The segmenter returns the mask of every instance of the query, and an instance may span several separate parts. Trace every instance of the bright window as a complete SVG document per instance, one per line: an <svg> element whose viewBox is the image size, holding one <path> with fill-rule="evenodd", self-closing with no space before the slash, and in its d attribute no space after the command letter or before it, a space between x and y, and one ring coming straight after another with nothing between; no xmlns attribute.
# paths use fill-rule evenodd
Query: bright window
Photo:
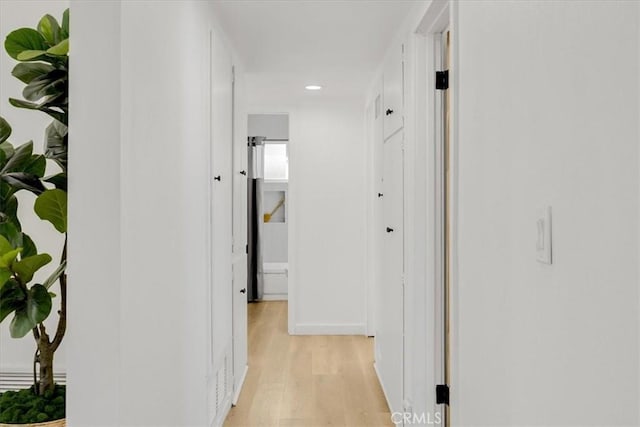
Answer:
<svg viewBox="0 0 640 427"><path fill-rule="evenodd" d="M288 180L288 152L286 143L266 143L264 146L264 180Z"/></svg>

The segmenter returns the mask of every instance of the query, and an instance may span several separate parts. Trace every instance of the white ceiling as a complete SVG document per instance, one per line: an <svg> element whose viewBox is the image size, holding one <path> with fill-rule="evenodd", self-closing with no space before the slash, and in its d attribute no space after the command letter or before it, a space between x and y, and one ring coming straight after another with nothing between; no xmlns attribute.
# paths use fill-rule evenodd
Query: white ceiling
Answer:
<svg viewBox="0 0 640 427"><path fill-rule="evenodd" d="M392 39L403 21L420 1L414 0L300 0L278 1L214 0L213 4L225 33L236 50L251 79L270 85L267 89L294 94L304 93L303 85L316 83L324 86L325 95L364 94Z"/></svg>

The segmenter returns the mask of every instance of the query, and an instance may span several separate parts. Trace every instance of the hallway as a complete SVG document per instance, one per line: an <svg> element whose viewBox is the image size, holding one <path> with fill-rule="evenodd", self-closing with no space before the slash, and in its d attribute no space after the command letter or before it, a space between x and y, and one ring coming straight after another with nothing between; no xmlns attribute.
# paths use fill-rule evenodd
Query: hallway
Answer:
<svg viewBox="0 0 640 427"><path fill-rule="evenodd" d="M274 301L249 304L249 369L237 406L231 409L224 426L283 426L307 427L326 426L391 426L390 415L373 367L373 339L361 336L290 336L287 332L287 303Z"/></svg>

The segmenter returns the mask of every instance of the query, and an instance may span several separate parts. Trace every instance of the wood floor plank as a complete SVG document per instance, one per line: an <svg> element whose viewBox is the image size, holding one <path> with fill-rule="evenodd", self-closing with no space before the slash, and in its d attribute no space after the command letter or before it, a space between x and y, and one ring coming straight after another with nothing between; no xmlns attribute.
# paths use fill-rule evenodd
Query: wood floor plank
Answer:
<svg viewBox="0 0 640 427"><path fill-rule="evenodd" d="M225 427L253 427L262 426L285 427L313 427L330 426L353 427L384 427L393 426L383 393L373 367L373 339L361 336L289 336L287 330L287 303L279 301L251 303L248 310L249 369L237 406L232 408L225 422Z"/></svg>

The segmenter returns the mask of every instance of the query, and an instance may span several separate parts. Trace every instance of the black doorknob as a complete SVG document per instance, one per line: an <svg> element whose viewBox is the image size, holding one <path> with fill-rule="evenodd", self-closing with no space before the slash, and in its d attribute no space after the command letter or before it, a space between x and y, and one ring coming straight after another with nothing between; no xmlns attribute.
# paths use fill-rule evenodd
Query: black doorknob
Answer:
<svg viewBox="0 0 640 427"><path fill-rule="evenodd" d="M214 176L214 180L219 181L221 181L221 176L219 175L215 177Z"/></svg>
<svg viewBox="0 0 640 427"><path fill-rule="evenodd" d="M394 230L393 228L387 227L386 228L386 232L389 233L393 232Z"/></svg>
<svg viewBox="0 0 640 427"><path fill-rule="evenodd" d="M241 173L239 174L246 176L247 174L247 172L243 170L239 172Z"/></svg>
<svg viewBox="0 0 640 427"><path fill-rule="evenodd" d="M385 113L388 116L394 113L394 110L390 109L387 109Z"/></svg>
<svg viewBox="0 0 640 427"><path fill-rule="evenodd" d="M246 288L244 288L240 290L240 293L245 294L246 292Z"/></svg>
<svg viewBox="0 0 640 427"><path fill-rule="evenodd" d="M383 193L377 193L378 198L379 198L383 197Z"/></svg>

